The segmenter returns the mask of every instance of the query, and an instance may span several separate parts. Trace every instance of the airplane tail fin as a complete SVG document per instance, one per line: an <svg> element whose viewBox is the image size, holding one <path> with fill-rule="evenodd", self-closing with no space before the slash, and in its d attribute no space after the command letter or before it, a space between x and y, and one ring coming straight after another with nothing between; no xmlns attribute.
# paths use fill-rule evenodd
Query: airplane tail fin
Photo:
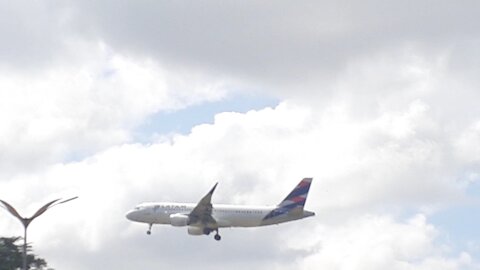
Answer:
<svg viewBox="0 0 480 270"><path fill-rule="evenodd" d="M289 194L281 203L264 218L264 220L271 219L271 218L285 214L299 214L304 215L304 213L309 216L314 214L312 213L306 213L307 211L303 211L304 207L313 178L303 178L300 182Z"/></svg>
<svg viewBox="0 0 480 270"><path fill-rule="evenodd" d="M314 178L305 178L300 181L300 182L290 193L290 194L277 206L281 208L292 209L297 208L299 207L303 209L304 206L307 198L311 183L313 179Z"/></svg>

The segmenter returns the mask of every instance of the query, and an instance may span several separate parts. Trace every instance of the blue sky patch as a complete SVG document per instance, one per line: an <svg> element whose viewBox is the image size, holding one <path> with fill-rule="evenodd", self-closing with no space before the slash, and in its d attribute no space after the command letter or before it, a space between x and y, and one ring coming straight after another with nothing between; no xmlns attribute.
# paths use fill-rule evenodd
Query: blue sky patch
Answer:
<svg viewBox="0 0 480 270"><path fill-rule="evenodd" d="M194 126L207 123L213 123L215 114L226 112L235 112L244 113L251 110L259 110L268 107L274 107L280 102L270 97L247 95L241 96L233 96L226 99L215 102L208 102L188 107L180 110L168 112L163 111L152 115L143 122L135 131L134 141L145 143L151 141L154 135L175 133L188 134Z"/></svg>
<svg viewBox="0 0 480 270"><path fill-rule="evenodd" d="M468 203L456 205L448 208L433 215L429 219L429 221L442 231L442 235L445 235L447 241L458 251L466 251L470 253L470 255L476 259L480 259L480 246L474 247L469 246L470 243L476 239L480 239L480 183L473 183L466 192L472 200Z"/></svg>

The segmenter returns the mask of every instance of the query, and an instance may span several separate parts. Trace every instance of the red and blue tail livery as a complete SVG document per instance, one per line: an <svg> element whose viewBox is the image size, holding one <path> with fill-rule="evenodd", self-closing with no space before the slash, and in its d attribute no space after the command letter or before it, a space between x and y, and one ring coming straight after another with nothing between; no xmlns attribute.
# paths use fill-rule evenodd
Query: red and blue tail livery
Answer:
<svg viewBox="0 0 480 270"><path fill-rule="evenodd" d="M303 211L308 194L313 178L304 178L277 207L273 210L266 216L265 215L264 221L271 219L276 218L283 215L294 214L298 214L302 213L302 219L303 217L303 212L312 213L307 211Z"/></svg>
<svg viewBox="0 0 480 270"><path fill-rule="evenodd" d="M294 208L299 206L304 207L311 183L313 179L311 178L304 178L281 203L279 206L282 207L290 208Z"/></svg>

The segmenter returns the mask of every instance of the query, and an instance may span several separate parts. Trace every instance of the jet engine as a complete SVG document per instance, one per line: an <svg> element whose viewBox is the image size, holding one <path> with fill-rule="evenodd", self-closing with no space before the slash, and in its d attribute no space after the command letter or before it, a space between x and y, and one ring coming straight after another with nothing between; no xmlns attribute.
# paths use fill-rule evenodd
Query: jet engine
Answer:
<svg viewBox="0 0 480 270"><path fill-rule="evenodd" d="M183 226L187 226L189 222L189 218L188 215L176 213L177 214L174 214L170 215L170 222L172 226L180 227Z"/></svg>
<svg viewBox="0 0 480 270"><path fill-rule="evenodd" d="M192 226L188 226L188 234L193 235L203 235L204 233L204 232L203 228Z"/></svg>

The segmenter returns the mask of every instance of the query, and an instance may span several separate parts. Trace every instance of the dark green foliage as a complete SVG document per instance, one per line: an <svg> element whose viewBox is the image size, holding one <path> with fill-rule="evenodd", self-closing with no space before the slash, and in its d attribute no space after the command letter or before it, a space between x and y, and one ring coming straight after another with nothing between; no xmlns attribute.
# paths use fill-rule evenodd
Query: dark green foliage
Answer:
<svg viewBox="0 0 480 270"><path fill-rule="evenodd" d="M22 269L22 258L23 243L18 243L23 238L19 237L0 237L0 270L13 270ZM37 258L33 253L32 255L30 246L27 246L27 269L36 270L42 270L47 269L47 264L45 260L41 258Z"/></svg>

